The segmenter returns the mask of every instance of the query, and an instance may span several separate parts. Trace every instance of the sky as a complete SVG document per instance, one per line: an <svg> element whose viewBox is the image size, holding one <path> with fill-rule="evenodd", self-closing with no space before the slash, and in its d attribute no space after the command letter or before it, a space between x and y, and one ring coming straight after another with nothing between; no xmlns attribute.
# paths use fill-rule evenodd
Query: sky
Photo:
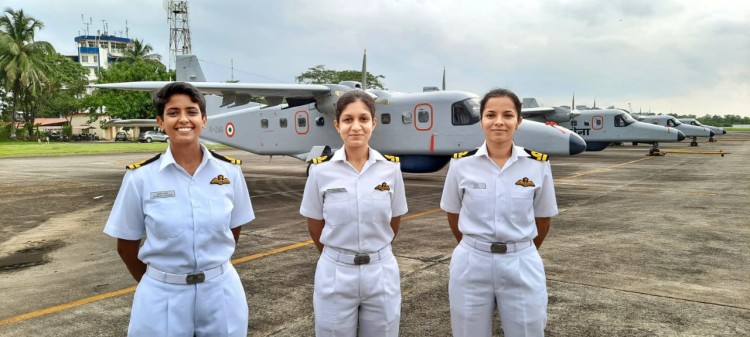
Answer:
<svg viewBox="0 0 750 337"><path fill-rule="evenodd" d="M377 0L189 0L189 24L193 53L197 55L209 81L237 80L258 83L295 83L295 77L317 65L336 70L361 69L363 51L367 49L367 71L384 77L384 85L392 91L417 92L426 86L441 86L443 67L446 71L446 88L482 94L497 87L512 89L521 97L534 97L545 105L570 105L574 95L578 105L614 106L636 111L702 116L708 114L750 116L750 2L729 0L514 0ZM26 14L42 21L46 27L37 33L37 40L51 42L60 54L76 55L75 36L87 33L93 35L107 27L110 35L141 39L152 46L166 64L169 58L169 24L163 0L2 0L1 8L23 9Z"/></svg>

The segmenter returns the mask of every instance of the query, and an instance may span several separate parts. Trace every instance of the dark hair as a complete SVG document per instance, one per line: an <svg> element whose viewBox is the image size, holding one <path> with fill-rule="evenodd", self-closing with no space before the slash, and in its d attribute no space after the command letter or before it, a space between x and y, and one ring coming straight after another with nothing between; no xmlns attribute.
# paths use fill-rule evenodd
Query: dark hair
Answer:
<svg viewBox="0 0 750 337"><path fill-rule="evenodd" d="M482 117L487 103L491 98L495 98L508 97L513 103L515 107L518 118L519 120L521 117L521 113L522 105L520 100L516 94L511 91L507 89L498 88L490 91L484 96L480 102L480 117Z"/></svg>
<svg viewBox="0 0 750 337"><path fill-rule="evenodd" d="M188 96L193 103L198 103L202 116L206 116L206 102L201 92L194 86L185 82L173 82L166 85L153 95L153 102L157 110L157 116L163 118L165 107L167 103L171 98L173 96L177 94L183 94Z"/></svg>
<svg viewBox="0 0 750 337"><path fill-rule="evenodd" d="M339 121L341 115L343 111L348 105L357 101L362 101L368 108L372 118L376 117L375 116L375 103L373 98L366 92L362 90L352 90L347 92L339 98L336 104L336 121Z"/></svg>

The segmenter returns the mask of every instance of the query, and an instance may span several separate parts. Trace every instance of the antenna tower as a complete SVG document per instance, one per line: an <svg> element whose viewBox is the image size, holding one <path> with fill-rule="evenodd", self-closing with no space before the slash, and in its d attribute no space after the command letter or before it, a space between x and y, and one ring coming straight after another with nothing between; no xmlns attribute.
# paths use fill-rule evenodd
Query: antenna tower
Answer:
<svg viewBox="0 0 750 337"><path fill-rule="evenodd" d="M176 59L176 55L185 55L192 54L191 49L191 43L188 16L188 0L165 0L164 4L168 14L168 19L170 26L170 52L169 69L173 69L172 66L175 65Z"/></svg>

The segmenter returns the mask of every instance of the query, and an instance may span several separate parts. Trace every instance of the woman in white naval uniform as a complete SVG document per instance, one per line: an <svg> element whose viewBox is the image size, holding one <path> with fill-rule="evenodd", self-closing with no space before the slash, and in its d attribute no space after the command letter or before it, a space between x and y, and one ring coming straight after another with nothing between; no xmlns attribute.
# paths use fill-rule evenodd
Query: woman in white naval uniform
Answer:
<svg viewBox="0 0 750 337"><path fill-rule="evenodd" d="M369 147L368 142L376 125L374 101L365 91L357 90L345 93L337 102L335 125L345 145L332 155L317 158L311 166L302 201L300 213L307 218L309 232L318 250L322 253L317 264L314 285L315 332L317 336L354 336L358 335L375 337L398 336L401 300L399 267L391 249L391 243L398 231L401 217L407 210L403 179L397 157L382 155Z"/></svg>
<svg viewBox="0 0 750 337"><path fill-rule="evenodd" d="M245 294L239 277L229 260L234 250L242 225L254 219L247 186L238 161L209 151L197 140L207 121L205 102L200 92L188 83L176 82L164 86L153 99L157 109L157 123L169 137L169 146L166 152L146 161L128 166L119 192L104 230L106 234L117 238L117 250L129 271L138 283L135 293L128 332L130 336L246 336L248 327L248 308ZM145 233L145 240L140 248L141 239Z"/></svg>
<svg viewBox="0 0 750 337"><path fill-rule="evenodd" d="M550 165L546 155L513 145L513 136L521 121L521 102L513 92L502 89L495 89L484 96L480 104L481 126L485 135L485 143L474 151L454 154L446 178L440 207L447 212L449 225L459 244L454 250L450 266L449 291L452 330L454 336L482 337L491 335L493 310L498 307L504 335L508 337L525 336L543 336L546 323L547 293L545 275L542 261L537 251L548 232L552 217L558 213Z"/></svg>

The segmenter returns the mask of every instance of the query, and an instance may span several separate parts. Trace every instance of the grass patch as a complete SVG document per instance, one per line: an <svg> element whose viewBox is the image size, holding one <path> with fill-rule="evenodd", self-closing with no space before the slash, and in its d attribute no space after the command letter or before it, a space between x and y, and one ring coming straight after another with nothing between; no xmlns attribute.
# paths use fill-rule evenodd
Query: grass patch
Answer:
<svg viewBox="0 0 750 337"><path fill-rule="evenodd" d="M167 147L167 143L145 143L123 142L56 142L44 143L15 141L17 142L0 142L0 158L7 157L53 156L79 155L86 154L105 154L128 153L137 153L141 152L150 153L155 153L164 152ZM223 145L205 144L210 149L226 149L231 147Z"/></svg>
<svg viewBox="0 0 750 337"><path fill-rule="evenodd" d="M734 128L728 127L730 128L723 128L728 132L750 132L750 128Z"/></svg>

